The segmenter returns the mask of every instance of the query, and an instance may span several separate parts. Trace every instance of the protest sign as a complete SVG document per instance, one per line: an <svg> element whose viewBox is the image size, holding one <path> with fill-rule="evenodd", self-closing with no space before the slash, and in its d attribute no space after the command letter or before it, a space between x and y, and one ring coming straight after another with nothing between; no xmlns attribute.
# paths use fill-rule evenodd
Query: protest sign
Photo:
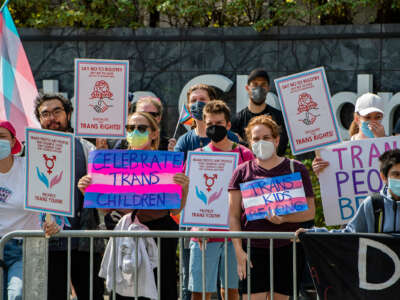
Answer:
<svg viewBox="0 0 400 300"><path fill-rule="evenodd" d="M84 207L97 208L152 209L176 209L180 208L181 200L181 186L174 183L173 178L174 174L181 172L183 168L184 154L180 152L156 151L134 150L100 150L91 152L89 156L88 172L92 178L92 183L86 189L84 203Z"/></svg>
<svg viewBox="0 0 400 300"><path fill-rule="evenodd" d="M321 150L321 158L329 162L329 166L320 173L319 177L325 221L327 225L347 224L355 214L359 206L366 197L371 194L380 192L383 187L383 183L380 177L378 157L387 150L400 148L400 136L387 137L345 142L339 145L331 146Z"/></svg>
<svg viewBox="0 0 400 300"><path fill-rule="evenodd" d="M128 80L129 68L129 62L124 60L75 59L75 96L76 106L75 133L77 136L96 137L125 137L125 128L127 113Z"/></svg>
<svg viewBox="0 0 400 300"><path fill-rule="evenodd" d="M72 134L62 132L46 130L26 128L26 176L27 180L26 187L26 194L25 209L58 215L72 217L74 217L74 138Z"/></svg>
<svg viewBox="0 0 400 300"><path fill-rule="evenodd" d="M399 299L400 285L400 240L398 235L380 234L381 235L338 233L306 233L299 236L304 249L312 278L320 299L339 299L386 300Z"/></svg>
<svg viewBox="0 0 400 300"><path fill-rule="evenodd" d="M308 209L307 201L304 190L301 175L298 171L291 174L280 176L255 180L240 184L240 188L244 205L247 220L252 221L252 220L263 219L267 216L278 215L284 215L304 211Z"/></svg>
<svg viewBox="0 0 400 300"><path fill-rule="evenodd" d="M307 152L340 142L341 140L336 119L331 103L331 98L324 69L325 68L321 67L315 69L292 75L275 79L275 85L279 98L292 151L294 155Z"/></svg>
<svg viewBox="0 0 400 300"><path fill-rule="evenodd" d="M190 179L189 189L187 202L181 220L181 226L196 226L212 228L229 228L229 213L228 188L230 180L238 162L238 153L228 152L195 152L191 151L188 154L186 174Z"/></svg>

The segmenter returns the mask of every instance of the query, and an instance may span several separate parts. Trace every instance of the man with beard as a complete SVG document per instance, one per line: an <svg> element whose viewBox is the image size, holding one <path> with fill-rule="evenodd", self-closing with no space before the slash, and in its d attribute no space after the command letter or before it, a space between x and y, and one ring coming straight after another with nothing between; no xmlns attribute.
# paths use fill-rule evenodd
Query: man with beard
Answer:
<svg viewBox="0 0 400 300"><path fill-rule="evenodd" d="M67 219L70 226L64 225L64 230L84 230L97 229L99 222L99 216L96 209L83 208L84 197L78 188L78 180L82 177L87 174L87 162L88 152L96 148L86 140L75 138L75 186L74 197L75 217ZM35 114L43 129L47 129L64 132L72 132L71 123L71 117L73 109L71 101L58 94L45 94L37 97L35 101ZM65 299L67 292L67 238L52 238L49 242L48 290L48 299L52 300ZM71 238L71 278L72 284L80 300L89 299L90 275L90 264L89 241L87 238ZM104 249L104 241L101 239L94 239L93 282L93 299L98 300L103 300L104 285L101 279L97 276L101 261L101 255ZM56 233L60 228L52 223L45 222L43 226L46 234L51 235Z"/></svg>
<svg viewBox="0 0 400 300"><path fill-rule="evenodd" d="M275 122L280 126L280 140L277 152L278 156L284 156L288 142L288 137L287 135L283 117L281 111L278 110L266 103L266 97L270 89L270 83L268 73L263 69L255 69L249 74L246 89L250 98L248 106L240 111L233 117L231 130L239 135L243 141L247 143L245 133L245 129L252 118L261 115L270 115Z"/></svg>

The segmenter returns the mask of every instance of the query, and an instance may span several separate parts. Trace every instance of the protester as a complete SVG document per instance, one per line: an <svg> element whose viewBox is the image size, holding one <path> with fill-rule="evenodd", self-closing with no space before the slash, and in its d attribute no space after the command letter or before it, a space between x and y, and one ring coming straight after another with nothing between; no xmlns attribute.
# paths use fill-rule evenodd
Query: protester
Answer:
<svg viewBox="0 0 400 300"><path fill-rule="evenodd" d="M354 115L354 119L349 128L349 133L352 141L372 138L385 137L385 131L384 127L381 123L384 115L384 100L380 97L372 93L365 93L358 98L356 102ZM313 161L312 166L314 172L318 175L329 165L329 162L325 161L321 158L317 156Z"/></svg>
<svg viewBox="0 0 400 300"><path fill-rule="evenodd" d="M285 127L282 113L278 110L266 103L266 97L270 89L270 82L268 73L263 69L255 69L249 74L247 84L245 88L249 96L249 102L246 108L237 113L232 120L232 126L231 130L239 135L243 141L248 142L246 139L245 129L249 123L250 120L254 117L262 115L270 115L272 118L282 129L280 133L280 141L277 152L278 156L284 156L288 142L288 138Z"/></svg>
<svg viewBox="0 0 400 300"><path fill-rule="evenodd" d="M189 131L180 137L174 148L174 151L184 152L186 160L188 151L193 151L209 144L211 140L206 133L206 125L203 119L203 109L206 104L212 100L215 100L216 96L215 90L210 86L203 84L197 84L189 88L187 95L187 104L194 119L194 128ZM188 239L184 239L185 243L182 253L183 259L183 264L182 268L183 276L183 300L191 300L191 293L188 289L189 277L189 270L190 252ZM227 134L229 139L237 143L239 140L237 136L229 130ZM169 148L175 143L173 139L170 140Z"/></svg>
<svg viewBox="0 0 400 300"><path fill-rule="evenodd" d="M99 224L99 216L96 209L83 208L84 197L77 187L78 180L87 173L87 159L89 151L94 150L94 146L88 142L82 139L75 138L75 170L74 179L75 183L74 199L75 217L67 219L70 226L64 225L62 229L81 230L97 229ZM35 103L35 115L43 129L47 129L64 132L72 132L71 123L71 117L73 109L71 101L58 94L45 94L37 97ZM63 238L52 238L49 242L48 285L48 299L64 299L67 294L67 239ZM89 239L85 238L73 238L71 241L71 280L79 300L89 299L90 262L89 243ZM93 299L98 300L103 300L104 282L97 275L101 261L101 256L104 250L104 243L103 239L95 239L93 261ZM57 232L57 228L50 227L54 225L44 222L44 228L48 236Z"/></svg>
<svg viewBox="0 0 400 300"><path fill-rule="evenodd" d="M206 134L212 141L204 147L196 151L219 152L234 152L239 154L238 162L240 163L253 159L254 157L251 151L245 147L229 140L227 136L227 132L230 128L230 109L222 100L216 100L207 103L203 110L203 119L206 125ZM217 280L220 279L222 288L221 291L222 298L224 298L225 292L225 262L224 239L216 238L207 239L207 246L205 250L205 257L206 297L207 299L211 299L211 293L216 292ZM190 246L190 267L189 290L192 291L192 300L202 300L202 251L200 243L202 241L197 239L192 239ZM228 299L233 300L238 298L238 277L236 271L236 260L233 245L230 240L228 243ZM210 231L229 231L225 230L210 229ZM195 228L191 229L195 231L199 229Z"/></svg>
<svg viewBox="0 0 400 300"><path fill-rule="evenodd" d="M256 158L242 164L235 170L229 187L230 215L230 231L241 231L288 232L297 230L302 222L313 220L315 213L314 199L311 181L306 167L300 162L276 155L279 142L279 127L271 117L263 115L252 119L246 129L246 135ZM290 174L296 172L300 172L308 206L306 211L280 216L273 214L268 216L264 219L249 221L244 211L244 205L240 189L240 184L258 179L275 177ZM251 266L251 299L266 299L270 289L269 271L269 251L265 250L269 247L269 240L252 239L251 244L251 252L250 256ZM290 240L275 240L273 246L276 250L274 254L274 300L288 299L288 295L293 293L293 285L292 246ZM246 263L247 259L246 246L246 239L242 243L240 239L233 239L238 266L237 270L240 279L239 292L247 296L247 284ZM297 265L302 266L303 254L301 249L297 246ZM302 271L297 269L298 273Z"/></svg>
<svg viewBox="0 0 400 300"><path fill-rule="evenodd" d="M40 229L39 220L39 215L30 211L24 210L26 171L26 167L25 158L14 156L21 151L21 144L16 136L16 132L12 124L8 121L0 120L0 238L10 232L17 230L35 230ZM10 240L5 244L4 253L4 261L0 261L5 265L0 265L3 269L3 299L8 300L22 299L23 281L23 260L22 239L15 238Z"/></svg>
<svg viewBox="0 0 400 300"><path fill-rule="evenodd" d="M384 185L379 194L373 194L368 196L360 205L355 215L345 228L336 230L329 231L332 232L383 233L381 232L391 233L400 231L400 224L395 220L400 220L399 204L400 198L400 149L386 151L379 157L380 165L380 175ZM319 228L305 229L301 228L296 231L296 235L304 231L315 232L328 232L327 228Z"/></svg>
<svg viewBox="0 0 400 300"><path fill-rule="evenodd" d="M141 112L136 112L128 116L127 129L127 140L129 144L129 149L134 150L157 150L159 146L159 128L154 118L147 113ZM151 230L178 230L178 226L169 214L178 215L185 205L188 191L189 178L184 173L177 173L173 178L174 182L182 186L182 195L181 206L179 209L163 210L147 210L141 209L132 214L133 218L136 215L141 223L146 226ZM176 251L178 239L161 239L161 254L160 258L161 262L161 299L165 300L178 298L177 292ZM83 193L91 181L91 177L87 175L79 179L78 187ZM118 299L127 299L120 295Z"/></svg>

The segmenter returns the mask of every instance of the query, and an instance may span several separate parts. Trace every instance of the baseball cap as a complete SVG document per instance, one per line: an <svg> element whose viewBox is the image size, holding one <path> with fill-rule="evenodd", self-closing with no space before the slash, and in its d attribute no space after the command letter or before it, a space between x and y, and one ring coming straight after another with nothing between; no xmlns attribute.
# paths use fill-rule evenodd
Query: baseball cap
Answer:
<svg viewBox="0 0 400 300"><path fill-rule="evenodd" d="M8 130L12 135L15 139L15 143L11 151L12 154L16 154L20 152L22 148L20 141L17 139L16 134L15 128L13 126L10 122L2 120L0 120L0 127L2 127Z"/></svg>
<svg viewBox="0 0 400 300"><path fill-rule="evenodd" d="M371 93L366 93L357 98L357 99L355 107L355 112L362 116L365 116L373 112L379 112L383 114L384 114L384 102L382 98L375 94Z"/></svg>

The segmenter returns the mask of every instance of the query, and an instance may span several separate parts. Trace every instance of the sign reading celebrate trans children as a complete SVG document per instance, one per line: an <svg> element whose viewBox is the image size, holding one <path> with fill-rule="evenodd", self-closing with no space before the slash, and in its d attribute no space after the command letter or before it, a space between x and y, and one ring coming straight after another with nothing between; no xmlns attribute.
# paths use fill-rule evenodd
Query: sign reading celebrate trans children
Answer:
<svg viewBox="0 0 400 300"><path fill-rule="evenodd" d="M87 188L85 192L85 207L96 208L114 208L137 209L176 209L180 208L181 198L181 186L174 183L173 178L174 174L182 172L184 159L184 154L181 152L157 151L129 150L102 150L90 152L89 157L88 172L92 178L92 183Z"/></svg>
<svg viewBox="0 0 400 300"><path fill-rule="evenodd" d="M321 148L325 146L335 144L341 142L338 126L332 106L331 99L324 68L320 67L315 69L284 77L275 80L276 89L278 93L291 147L293 154L298 154L307 152Z"/></svg>
<svg viewBox="0 0 400 300"><path fill-rule="evenodd" d="M395 136L391 137L387 137L346 142L338 145L328 147L321 150L321 158L329 162L329 166L320 173L319 177L325 221L327 225L335 225L348 223L354 215L362 201L369 195L373 193L379 193L384 184L380 177L379 164L379 156L388 150L393 149L400 148L400 136Z"/></svg>
<svg viewBox="0 0 400 300"><path fill-rule="evenodd" d="M240 188L243 200L246 216L249 221L260 219L263 219L267 216L278 215L284 215L304 211L308 209L307 199L306 199L300 172L296 172L291 174L269 178L259 179L240 184Z"/></svg>

